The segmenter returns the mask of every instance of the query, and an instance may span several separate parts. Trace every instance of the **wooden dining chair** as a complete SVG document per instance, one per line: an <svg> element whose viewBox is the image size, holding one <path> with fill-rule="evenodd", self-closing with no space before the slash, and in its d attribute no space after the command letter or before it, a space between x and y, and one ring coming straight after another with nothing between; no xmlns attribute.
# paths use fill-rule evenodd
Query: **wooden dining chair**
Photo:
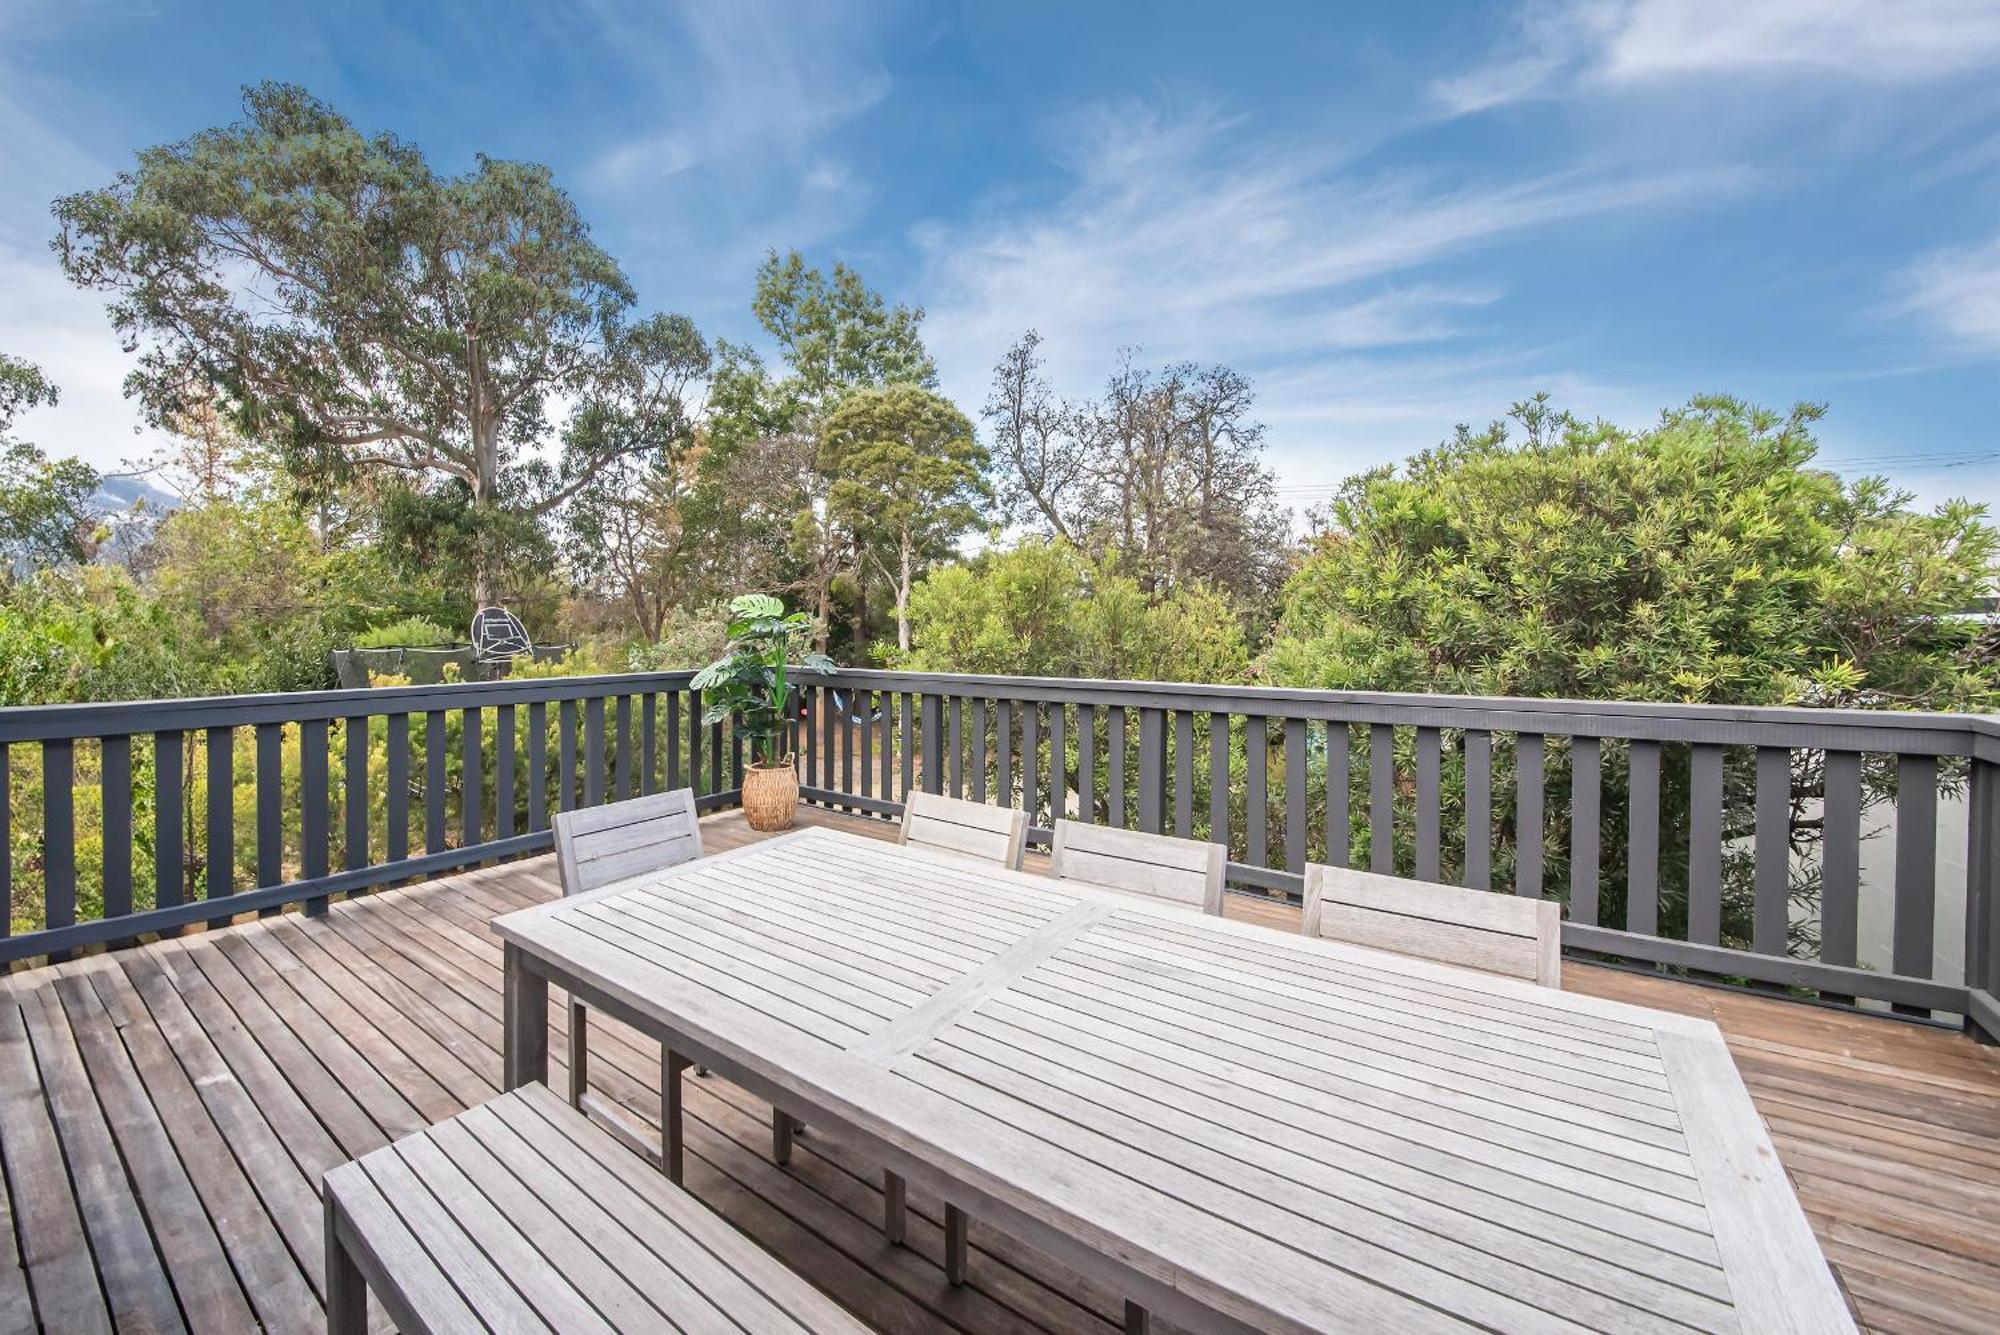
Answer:
<svg viewBox="0 0 2000 1335"><path fill-rule="evenodd" d="M1073 880L1198 906L1207 914L1221 915L1227 854L1223 845L1059 818L1054 824L1050 872L1057 879Z"/></svg>
<svg viewBox="0 0 2000 1335"><path fill-rule="evenodd" d="M565 896L581 894L626 879L701 858L703 849L693 789L684 788L612 803L562 812L552 819L560 882ZM569 1003L569 1103L581 1110L588 1087L588 1029L586 1005L572 997ZM662 1153L670 1154L670 1142L677 1139L678 1078L688 1063L677 1055L662 1050Z"/></svg>
<svg viewBox="0 0 2000 1335"><path fill-rule="evenodd" d="M906 795L898 842L1000 863L1010 869L1019 869L1024 851L1028 817L1023 811L913 790Z"/></svg>
<svg viewBox="0 0 2000 1335"><path fill-rule="evenodd" d="M1308 863L1304 873L1303 933L1526 980L1548 987L1560 986L1560 906L1553 902Z"/></svg>

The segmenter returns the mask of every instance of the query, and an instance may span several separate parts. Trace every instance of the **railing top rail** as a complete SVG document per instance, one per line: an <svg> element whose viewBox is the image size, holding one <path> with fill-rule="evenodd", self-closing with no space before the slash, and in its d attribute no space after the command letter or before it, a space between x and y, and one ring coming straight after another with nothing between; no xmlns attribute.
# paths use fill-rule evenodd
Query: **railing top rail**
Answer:
<svg viewBox="0 0 2000 1335"><path fill-rule="evenodd" d="M1336 720L1571 735L1627 736L1653 740L1824 747L1873 751L1979 756L2000 761L2000 715L1769 706L1730 706L1651 702L1466 696L1142 681L919 673L866 669L839 669L824 682L883 690L1218 711Z"/></svg>
<svg viewBox="0 0 2000 1335"><path fill-rule="evenodd" d="M76 704L0 707L0 743L135 734L157 731L182 730L531 703L684 689L695 674L683 671L510 679L493 681Z"/></svg>

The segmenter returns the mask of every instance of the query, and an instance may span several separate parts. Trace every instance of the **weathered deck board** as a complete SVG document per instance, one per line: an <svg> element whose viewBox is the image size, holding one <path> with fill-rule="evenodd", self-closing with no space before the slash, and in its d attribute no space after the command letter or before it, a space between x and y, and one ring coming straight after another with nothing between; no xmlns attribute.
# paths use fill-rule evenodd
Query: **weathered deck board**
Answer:
<svg viewBox="0 0 2000 1335"><path fill-rule="evenodd" d="M224 1329L253 1317L271 1330L312 1329L322 1284L317 1181L326 1168L496 1092L500 1082L500 950L485 921L558 893L551 859L539 858L355 900L316 920L291 915L10 976L0 988L0 1211L0 1331L21 1327L30 1296L42 1320L67 1330L157 1318L156 1328ZM1715 1019L1722 1027L1823 1245L1868 1327L1882 1331L1981 1330L2000 1293L2000 1055L1954 1034L1572 964L1564 987ZM986 1252L962 1291L944 1283L942 1207L912 1194L908 1249L883 1244L878 1172L838 1146L808 1133L783 1171L769 1162L769 1107L712 1077L688 1082L688 1185L695 1194L883 1331L1113 1331L1122 1310L1115 1296L1083 1285L1058 1265L974 1224L973 1244ZM607 1021L593 1027L592 1082L600 1095L649 1118L657 1113L658 1051ZM1231 896L1230 914L1296 931L1295 911ZM754 838L735 814L705 821L704 842L717 851ZM809 817L893 838L894 824L807 813ZM552 1080L564 1072L564 1031L551 1021Z"/></svg>

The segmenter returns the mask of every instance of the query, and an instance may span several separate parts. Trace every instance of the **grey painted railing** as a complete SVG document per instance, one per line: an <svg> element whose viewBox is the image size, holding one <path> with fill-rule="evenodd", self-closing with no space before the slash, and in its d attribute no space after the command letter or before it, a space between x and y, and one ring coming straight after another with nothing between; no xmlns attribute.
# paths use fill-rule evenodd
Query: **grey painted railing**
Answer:
<svg viewBox="0 0 2000 1335"><path fill-rule="evenodd" d="M808 800L891 816L911 785L1027 809L1038 842L1058 814L1225 842L1234 889L1295 896L1308 859L1564 901L1566 949L1839 1003L1869 1002L1999 1030L2000 915L1993 911L2000 801L2000 719L1967 715L1455 697L1123 682L845 671L813 681L814 713L797 742ZM1940 847L1941 804L1959 809L1962 846ZM1888 922L1872 968L1863 917ZM1875 850L1894 843L1892 870L1865 876ZM1964 877L1940 894L1939 858Z"/></svg>
<svg viewBox="0 0 2000 1335"><path fill-rule="evenodd" d="M912 785L1027 809L1039 841L1059 814L1225 842L1238 892L1291 896L1308 859L1562 900L1570 950L1843 1003L1857 1001L2000 1028L2000 915L1993 911L2000 828L2000 719L1957 715L1474 698L1101 681L847 671L811 679L795 745L807 800L890 817ZM0 961L15 961L296 904L321 912L329 896L546 849L552 811L692 783L706 809L735 803L744 756L724 727L704 727L687 672L110 704L0 709Z"/></svg>
<svg viewBox="0 0 2000 1335"><path fill-rule="evenodd" d="M734 803L742 768L742 749L720 724L701 728L699 693L687 689L691 673L522 679L470 684L0 709L0 924L0 961L10 962L300 903L310 912L323 912L329 896L547 849L551 812L669 787L695 786L705 809Z"/></svg>

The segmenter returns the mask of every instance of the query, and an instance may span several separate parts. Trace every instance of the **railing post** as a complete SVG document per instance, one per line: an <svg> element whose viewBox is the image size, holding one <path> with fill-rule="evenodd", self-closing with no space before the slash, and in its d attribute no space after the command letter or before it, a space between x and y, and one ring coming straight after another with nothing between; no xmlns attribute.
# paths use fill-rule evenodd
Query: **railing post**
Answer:
<svg viewBox="0 0 2000 1335"><path fill-rule="evenodd" d="M943 760L942 731L942 700L938 695L926 694L921 697L921 783L924 791L935 794L941 792Z"/></svg>
<svg viewBox="0 0 2000 1335"><path fill-rule="evenodd" d="M1965 953L1966 981L1970 995L1966 1025L1975 1037L1986 1043L2000 1042L2000 899L2000 805L2000 764L1977 757L1970 762Z"/></svg>

